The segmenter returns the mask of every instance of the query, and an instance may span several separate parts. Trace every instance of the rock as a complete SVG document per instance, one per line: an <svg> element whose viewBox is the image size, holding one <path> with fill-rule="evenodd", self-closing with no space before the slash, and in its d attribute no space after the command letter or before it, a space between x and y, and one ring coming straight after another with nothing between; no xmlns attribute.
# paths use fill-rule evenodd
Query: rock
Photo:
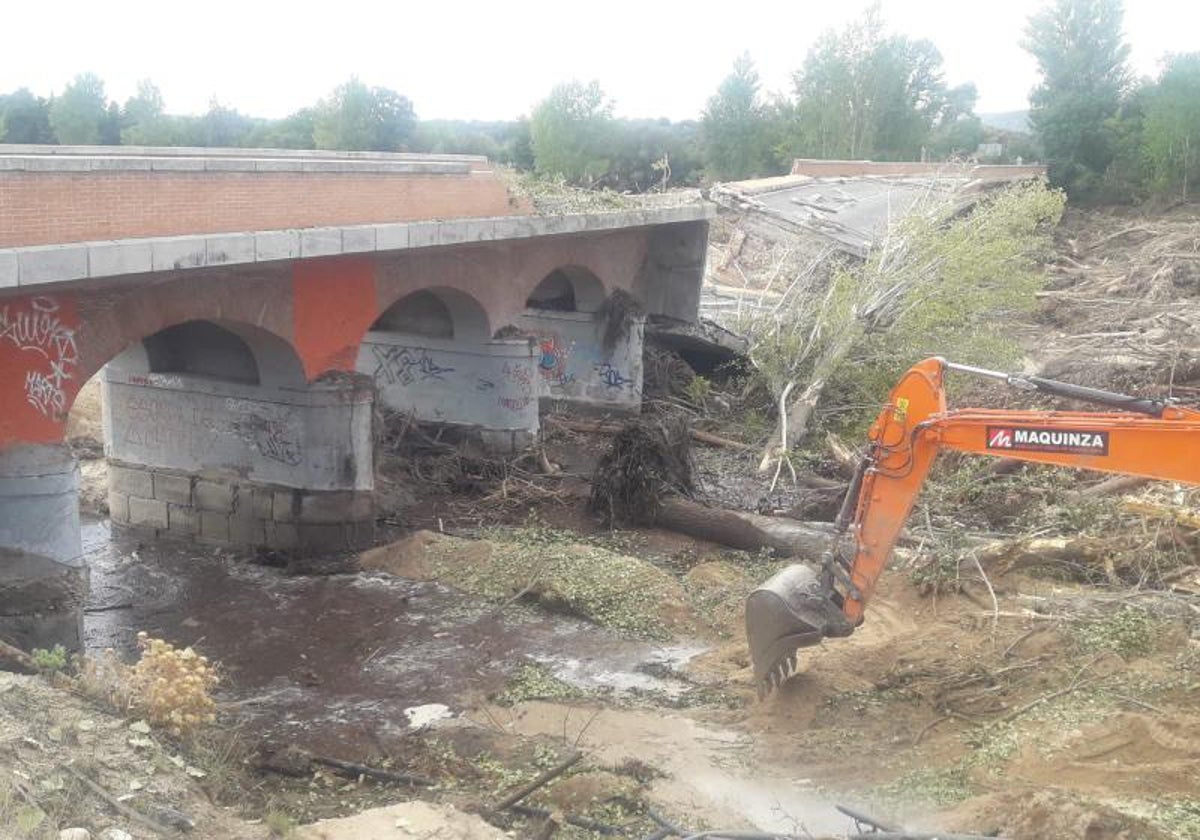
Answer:
<svg viewBox="0 0 1200 840"><path fill-rule="evenodd" d="M58 840L91 840L92 835L87 829L80 827L75 827L64 829L59 831L58 836Z"/></svg>
<svg viewBox="0 0 1200 840"><path fill-rule="evenodd" d="M132 834L120 828L110 827L99 834L99 840L133 840Z"/></svg>

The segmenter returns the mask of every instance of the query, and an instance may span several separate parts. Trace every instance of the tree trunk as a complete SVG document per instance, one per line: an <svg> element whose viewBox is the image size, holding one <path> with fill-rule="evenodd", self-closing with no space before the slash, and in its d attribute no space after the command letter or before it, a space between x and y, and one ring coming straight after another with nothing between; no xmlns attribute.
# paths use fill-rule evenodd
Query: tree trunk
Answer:
<svg viewBox="0 0 1200 840"><path fill-rule="evenodd" d="M805 522L712 508L681 498L671 498L663 501L655 522L657 526L745 551L756 552L765 548L773 550L780 557L803 557L816 560L828 547L833 535L832 523Z"/></svg>

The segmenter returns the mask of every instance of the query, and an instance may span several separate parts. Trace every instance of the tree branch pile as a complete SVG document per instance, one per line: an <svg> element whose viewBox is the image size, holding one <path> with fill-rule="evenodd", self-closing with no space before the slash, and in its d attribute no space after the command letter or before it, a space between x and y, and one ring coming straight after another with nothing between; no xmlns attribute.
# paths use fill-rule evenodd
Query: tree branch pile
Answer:
<svg viewBox="0 0 1200 840"><path fill-rule="evenodd" d="M752 339L751 358L777 397L790 387L792 395L783 406L777 432L760 465L764 472L809 434L815 414L831 390L831 383L849 384L868 403L856 408L864 417L873 416L891 384L907 366L925 356L939 354L974 363L1002 364L1017 357L1017 349L994 323L998 314L1032 308L1044 276L1039 266L1049 251L1050 235L1063 210L1063 197L1038 182L1011 186L982 197L970 212L960 212L961 196L948 197L931 186L926 200L917 202L910 214L891 226L864 263L838 265L827 282L821 279L824 266L815 262L793 278L774 307L746 311L738 327Z"/></svg>

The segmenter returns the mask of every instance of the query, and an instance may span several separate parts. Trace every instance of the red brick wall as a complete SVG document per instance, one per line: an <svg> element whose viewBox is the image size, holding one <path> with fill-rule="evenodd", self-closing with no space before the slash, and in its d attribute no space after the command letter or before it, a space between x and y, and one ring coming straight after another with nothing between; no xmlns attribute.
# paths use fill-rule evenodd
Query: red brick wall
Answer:
<svg viewBox="0 0 1200 840"><path fill-rule="evenodd" d="M73 174L12 172L0 174L0 247L157 236L214 233L506 215L528 211L524 203L512 204L503 182L492 173L435 176L383 173L222 173L126 172Z"/></svg>

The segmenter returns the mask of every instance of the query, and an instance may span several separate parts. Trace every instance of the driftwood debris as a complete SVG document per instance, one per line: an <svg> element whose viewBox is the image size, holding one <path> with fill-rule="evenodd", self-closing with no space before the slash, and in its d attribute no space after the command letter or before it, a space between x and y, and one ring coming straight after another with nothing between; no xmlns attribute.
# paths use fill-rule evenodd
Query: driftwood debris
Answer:
<svg viewBox="0 0 1200 840"><path fill-rule="evenodd" d="M59 767L84 785L88 790L124 817L158 834L165 836L174 836L176 832L171 828L139 812L118 799L97 783L87 776L70 765L63 764Z"/></svg>
<svg viewBox="0 0 1200 840"><path fill-rule="evenodd" d="M36 674L38 670L36 665L30 656L21 649L0 640L0 670L24 674Z"/></svg>
<svg viewBox="0 0 1200 840"><path fill-rule="evenodd" d="M497 812L507 810L516 805L536 791L561 775L580 761L583 757L583 753L576 753L569 758L544 772L537 777L508 796L490 810Z"/></svg>
<svg viewBox="0 0 1200 840"><path fill-rule="evenodd" d="M548 419L551 424L573 431L589 434L604 434L611 435L619 433L623 427L618 424L575 419L555 416ZM693 440L714 446L743 451L752 449L751 445L746 443L692 428L689 432Z"/></svg>

